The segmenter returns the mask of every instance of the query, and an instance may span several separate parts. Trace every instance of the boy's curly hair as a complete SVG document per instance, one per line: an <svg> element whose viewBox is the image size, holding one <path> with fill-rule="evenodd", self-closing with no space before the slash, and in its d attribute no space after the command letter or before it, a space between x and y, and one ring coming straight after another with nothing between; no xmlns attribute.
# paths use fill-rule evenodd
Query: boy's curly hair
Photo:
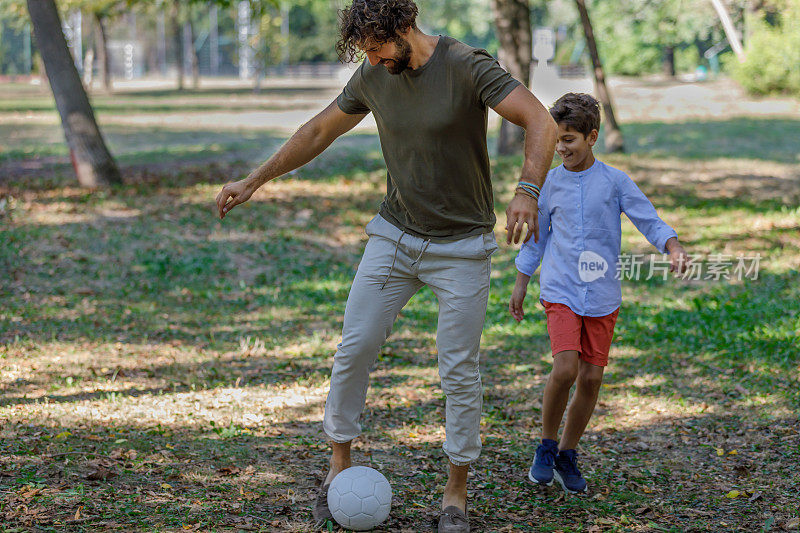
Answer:
<svg viewBox="0 0 800 533"><path fill-rule="evenodd" d="M340 26L340 38L335 46L340 60L344 62L354 61L361 56L360 46L370 42L380 43L391 42L397 38L398 33L411 28L416 28L416 18L418 14L418 8L413 0L353 0L352 4L339 12Z"/></svg>
<svg viewBox="0 0 800 533"><path fill-rule="evenodd" d="M599 130L600 124L600 104L595 98L588 94L582 93L567 93L558 99L549 110L551 115L557 124L563 124L578 132L582 133L585 137L589 135L593 129Z"/></svg>

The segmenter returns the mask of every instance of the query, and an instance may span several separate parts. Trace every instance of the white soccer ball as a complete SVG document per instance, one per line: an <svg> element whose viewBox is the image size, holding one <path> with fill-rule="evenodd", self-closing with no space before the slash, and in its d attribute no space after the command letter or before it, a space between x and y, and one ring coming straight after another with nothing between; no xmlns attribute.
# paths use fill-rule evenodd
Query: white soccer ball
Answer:
<svg viewBox="0 0 800 533"><path fill-rule="evenodd" d="M329 509L337 523L345 528L357 531L364 531L373 529L385 520L389 515L391 507L392 491L388 480L377 470L363 466L356 466L345 469L336 476L329 487L327 498Z"/></svg>

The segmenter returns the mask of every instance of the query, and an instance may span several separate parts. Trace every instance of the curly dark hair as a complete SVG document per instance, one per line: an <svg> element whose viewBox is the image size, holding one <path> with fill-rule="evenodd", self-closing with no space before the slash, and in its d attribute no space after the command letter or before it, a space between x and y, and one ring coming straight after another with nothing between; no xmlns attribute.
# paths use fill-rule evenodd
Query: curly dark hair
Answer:
<svg viewBox="0 0 800 533"><path fill-rule="evenodd" d="M361 57L360 47L370 42L383 43L395 41L399 33L411 28L416 28L416 18L418 14L418 8L413 0L353 0L352 4L339 12L340 26L340 38L335 46L340 60L344 62L353 61Z"/></svg>
<svg viewBox="0 0 800 533"><path fill-rule="evenodd" d="M551 115L556 123L565 125L576 131L582 133L585 137L589 135L593 129L599 130L600 124L600 104L595 98L588 94L582 93L567 93L558 99L549 110Z"/></svg>

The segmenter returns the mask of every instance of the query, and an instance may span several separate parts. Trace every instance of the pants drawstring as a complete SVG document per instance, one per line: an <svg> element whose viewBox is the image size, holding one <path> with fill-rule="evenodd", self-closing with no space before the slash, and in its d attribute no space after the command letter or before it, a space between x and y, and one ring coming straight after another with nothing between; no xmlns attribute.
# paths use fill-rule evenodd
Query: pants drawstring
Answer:
<svg viewBox="0 0 800 533"><path fill-rule="evenodd" d="M400 242L405 234L404 229L401 234L396 243L393 259L390 267L389 272L386 277L379 290L383 290L385 286L388 282L393 272L393 269L396 263L396 259Z"/></svg>
<svg viewBox="0 0 800 533"><path fill-rule="evenodd" d="M412 267L418 263L422 257L423 254L426 250L431 241L429 240L431 239L427 239L424 243L424 244L418 256L415 260L411 265Z"/></svg>

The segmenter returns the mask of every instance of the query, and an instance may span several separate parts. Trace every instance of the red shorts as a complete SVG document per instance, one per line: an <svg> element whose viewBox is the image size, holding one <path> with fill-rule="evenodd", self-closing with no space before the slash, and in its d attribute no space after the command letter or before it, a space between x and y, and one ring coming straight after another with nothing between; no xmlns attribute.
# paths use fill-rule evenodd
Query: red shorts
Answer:
<svg viewBox="0 0 800 533"><path fill-rule="evenodd" d="M542 300L547 318L547 326L553 355L566 350L574 350L579 352L579 358L591 364L599 366L608 366L608 356L619 308L610 314L602 317L592 317L577 315L569 306L559 303L552 303Z"/></svg>

